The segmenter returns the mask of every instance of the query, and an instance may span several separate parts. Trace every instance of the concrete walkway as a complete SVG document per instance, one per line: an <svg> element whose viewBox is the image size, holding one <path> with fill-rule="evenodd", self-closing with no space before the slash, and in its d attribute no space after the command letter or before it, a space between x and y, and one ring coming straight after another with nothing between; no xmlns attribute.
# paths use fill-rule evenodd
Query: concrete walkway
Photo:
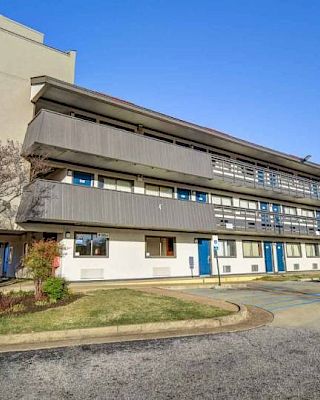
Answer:
<svg viewBox="0 0 320 400"><path fill-rule="evenodd" d="M226 290L226 289L215 290L206 288L198 289L185 289L189 293L211 298L232 301L238 303L260 307L273 313L274 319L272 326L276 327L309 329L313 331L320 331L320 282L260 282L249 283L247 288Z"/></svg>
<svg viewBox="0 0 320 400"><path fill-rule="evenodd" d="M212 286L218 284L218 279L214 277L197 277L191 278L168 278L133 280L98 281L70 282L70 288L75 291L84 292L92 290L113 288L120 287L133 287L131 288L140 287L180 287L190 286L195 287ZM33 282L29 280L21 280L16 282L13 280L1 285L0 283L0 291L5 292L13 290L33 290L34 288ZM253 275L251 276L231 276L222 278L222 282L225 284L234 283L240 283L249 282L256 279L258 277Z"/></svg>

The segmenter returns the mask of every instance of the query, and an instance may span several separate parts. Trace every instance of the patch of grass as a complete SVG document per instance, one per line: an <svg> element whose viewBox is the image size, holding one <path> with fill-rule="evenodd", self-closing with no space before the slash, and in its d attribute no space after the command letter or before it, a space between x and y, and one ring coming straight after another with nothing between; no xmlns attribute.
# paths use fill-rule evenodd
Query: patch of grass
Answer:
<svg viewBox="0 0 320 400"><path fill-rule="evenodd" d="M275 275L268 275L257 278L256 280L267 281L299 281L302 279L319 279L319 275L309 274L279 274Z"/></svg>
<svg viewBox="0 0 320 400"><path fill-rule="evenodd" d="M132 324L152 322L220 317L230 314L230 311L217 308L210 306L182 300L171 297L161 296L128 289L112 289L110 290L101 290L90 292L73 302L63 306L33 313L28 313L21 315L6 315L0 317L0 334L36 332L42 331L70 329Z"/></svg>

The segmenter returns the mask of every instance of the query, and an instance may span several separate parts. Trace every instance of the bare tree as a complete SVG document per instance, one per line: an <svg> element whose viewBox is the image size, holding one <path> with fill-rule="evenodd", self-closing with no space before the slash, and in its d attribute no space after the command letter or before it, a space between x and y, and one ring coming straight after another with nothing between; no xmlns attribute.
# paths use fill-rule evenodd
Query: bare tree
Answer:
<svg viewBox="0 0 320 400"><path fill-rule="evenodd" d="M21 144L12 140L7 140L6 144L0 141L0 228L13 229L14 227L14 221L18 206L18 200L22 194L24 186L41 174L43 174L50 171L50 167L45 164L45 157L41 156L33 156L27 161L21 157Z"/></svg>

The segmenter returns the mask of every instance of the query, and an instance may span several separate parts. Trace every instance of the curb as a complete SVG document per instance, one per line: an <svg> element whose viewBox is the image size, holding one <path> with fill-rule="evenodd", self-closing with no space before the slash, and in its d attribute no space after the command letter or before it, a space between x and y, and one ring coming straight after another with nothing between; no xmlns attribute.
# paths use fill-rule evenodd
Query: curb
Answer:
<svg viewBox="0 0 320 400"><path fill-rule="evenodd" d="M241 305L238 312L232 315L221 317L196 320L189 320L161 322L141 324L111 326L94 328L74 329L23 334L0 335L0 351L6 351L6 346L23 345L32 345L36 344L39 349L42 344L52 344L54 347L54 343L69 340L77 341L81 340L119 337L140 334L154 334L166 332L175 332L198 329L200 330L218 328L238 324L245 321L248 317L248 310L246 306Z"/></svg>

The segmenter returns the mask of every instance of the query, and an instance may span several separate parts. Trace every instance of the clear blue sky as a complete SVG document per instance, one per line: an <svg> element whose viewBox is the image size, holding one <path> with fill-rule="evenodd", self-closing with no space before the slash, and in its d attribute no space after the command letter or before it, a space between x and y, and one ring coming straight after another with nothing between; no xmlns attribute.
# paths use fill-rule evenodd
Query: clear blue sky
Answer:
<svg viewBox="0 0 320 400"><path fill-rule="evenodd" d="M65 50L74 49L78 51L76 78L77 84L113 95L170 115L229 133L235 136L290 153L302 156L312 154L312 161L320 161L320 0L166 0L11 0L0 0L0 13L45 33L47 44Z"/></svg>

